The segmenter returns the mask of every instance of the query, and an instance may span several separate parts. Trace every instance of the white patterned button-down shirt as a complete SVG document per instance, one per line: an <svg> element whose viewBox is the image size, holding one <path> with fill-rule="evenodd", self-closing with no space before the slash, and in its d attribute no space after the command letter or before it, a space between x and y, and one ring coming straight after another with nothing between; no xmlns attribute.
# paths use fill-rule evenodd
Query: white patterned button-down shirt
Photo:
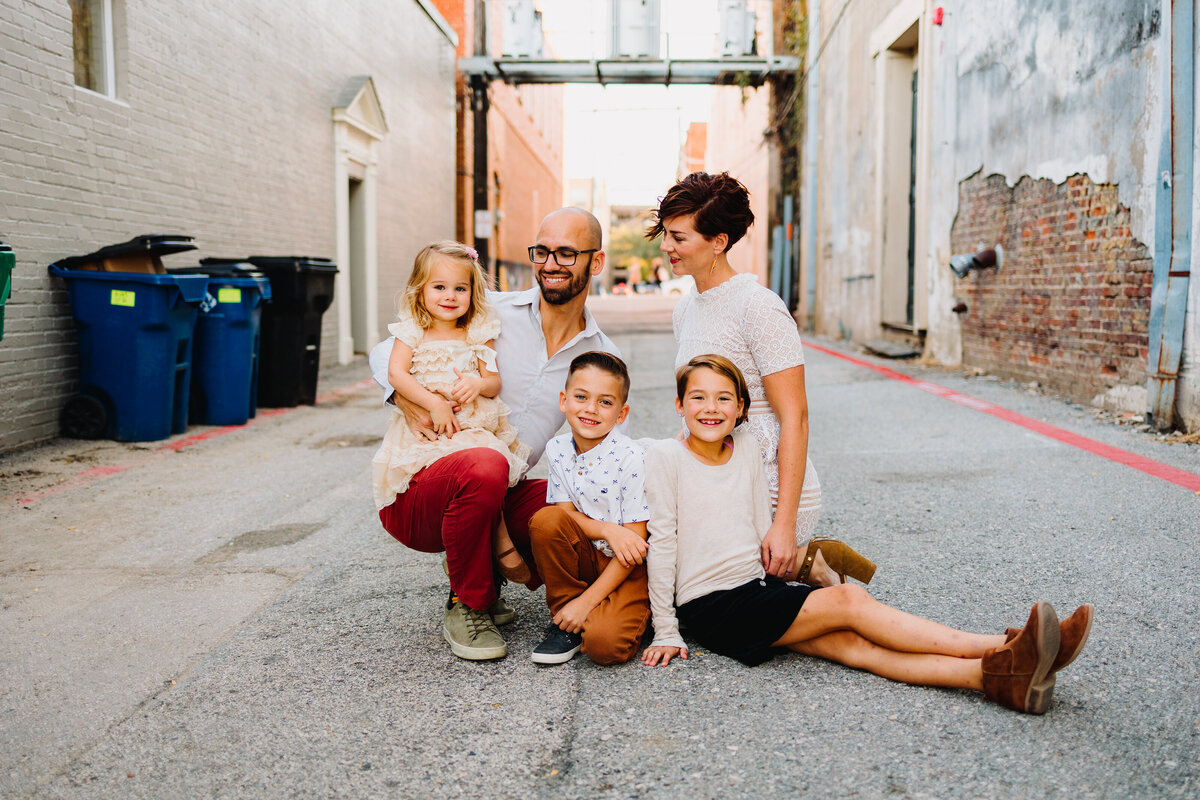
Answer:
<svg viewBox="0 0 1200 800"><path fill-rule="evenodd" d="M547 503L571 502L578 511L595 520L623 525L627 523L647 521L650 516L645 491L645 450L626 435L614 430L600 443L584 453L577 453L572 436L565 434L551 439L546 446L548 468ZM593 544L607 556L613 558L613 553L606 540L593 540Z"/></svg>

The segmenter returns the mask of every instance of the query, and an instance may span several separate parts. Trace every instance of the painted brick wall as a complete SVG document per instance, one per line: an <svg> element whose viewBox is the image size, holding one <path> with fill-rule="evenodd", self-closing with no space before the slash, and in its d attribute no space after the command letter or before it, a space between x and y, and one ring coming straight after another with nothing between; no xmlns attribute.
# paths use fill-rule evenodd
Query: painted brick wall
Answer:
<svg viewBox="0 0 1200 800"><path fill-rule="evenodd" d="M972 271L967 278L956 281L956 297L969 307L962 317L963 364L1019 380L1036 381L1078 401L1086 401L1118 384L1141 386L1145 381L1152 268L1151 252L1131 235L1129 209L1119 204L1116 184L1094 184L1086 175L1076 174L1060 184L1024 177L1010 188L1002 175L976 173L959 184L959 210L950 235L954 253L975 252L978 246L1003 245L1005 258L1001 270Z"/></svg>
<svg viewBox="0 0 1200 800"><path fill-rule="evenodd" d="M380 144L378 196L379 307L381 324L394 316L392 297L404 284L414 251L429 241L454 235L454 47L415 0L375 0L333 5L316 0L262 0L252 3L114 0L118 59L117 100L74 86L70 5L56 0L0 0L0 237L14 246L17 262L0 353L0 453L56 436L58 410L76 385L74 330L64 288L46 274L47 263L144 233L185 233L196 237L200 252L168 257L167 266L184 266L205 255L296 254L336 257L333 104L354 77L372 75L391 131ZM336 306L325 313L322 362L337 359Z"/></svg>

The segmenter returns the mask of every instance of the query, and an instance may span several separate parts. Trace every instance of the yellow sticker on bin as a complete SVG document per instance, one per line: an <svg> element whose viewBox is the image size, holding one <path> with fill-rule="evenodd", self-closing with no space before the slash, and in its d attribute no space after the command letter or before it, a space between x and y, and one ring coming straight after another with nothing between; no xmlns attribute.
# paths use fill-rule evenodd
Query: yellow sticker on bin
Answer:
<svg viewBox="0 0 1200 800"><path fill-rule="evenodd" d="M136 294L134 291L113 289L111 292L111 305L115 306L134 307Z"/></svg>
<svg viewBox="0 0 1200 800"><path fill-rule="evenodd" d="M218 289L217 299L218 303L240 303L242 299L240 288L227 287L223 287Z"/></svg>

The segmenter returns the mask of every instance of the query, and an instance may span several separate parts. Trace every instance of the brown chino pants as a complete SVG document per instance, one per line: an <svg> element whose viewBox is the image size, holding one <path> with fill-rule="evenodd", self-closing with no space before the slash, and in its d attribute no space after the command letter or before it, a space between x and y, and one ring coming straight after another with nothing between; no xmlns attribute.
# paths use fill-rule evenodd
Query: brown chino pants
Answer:
<svg viewBox="0 0 1200 800"><path fill-rule="evenodd" d="M552 615L581 594L599 577L611 560L597 549L567 512L551 505L536 512L529 523L530 540L537 569L546 587L547 603ZM635 567L623 582L591 611L584 623L582 651L598 664L624 663L636 655L650 616L646 568L644 564Z"/></svg>

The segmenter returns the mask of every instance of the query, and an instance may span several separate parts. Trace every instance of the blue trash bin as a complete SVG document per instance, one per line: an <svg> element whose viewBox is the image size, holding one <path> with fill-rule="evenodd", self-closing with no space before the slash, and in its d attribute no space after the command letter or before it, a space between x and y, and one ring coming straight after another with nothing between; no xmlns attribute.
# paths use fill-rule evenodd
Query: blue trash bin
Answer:
<svg viewBox="0 0 1200 800"><path fill-rule="evenodd" d="M216 425L242 425L256 415L262 303L271 299L270 279L249 265L228 264L224 265L209 264L204 266L169 270L172 275L207 275L209 279L207 293L200 305L195 332L189 418L192 423Z"/></svg>
<svg viewBox="0 0 1200 800"><path fill-rule="evenodd" d="M50 273L65 280L78 330L80 394L68 401L60 417L64 435L80 438L109 438L121 441L154 441L187 430L193 334L199 305L204 298L209 278L204 275L173 275L69 270L52 263Z"/></svg>

